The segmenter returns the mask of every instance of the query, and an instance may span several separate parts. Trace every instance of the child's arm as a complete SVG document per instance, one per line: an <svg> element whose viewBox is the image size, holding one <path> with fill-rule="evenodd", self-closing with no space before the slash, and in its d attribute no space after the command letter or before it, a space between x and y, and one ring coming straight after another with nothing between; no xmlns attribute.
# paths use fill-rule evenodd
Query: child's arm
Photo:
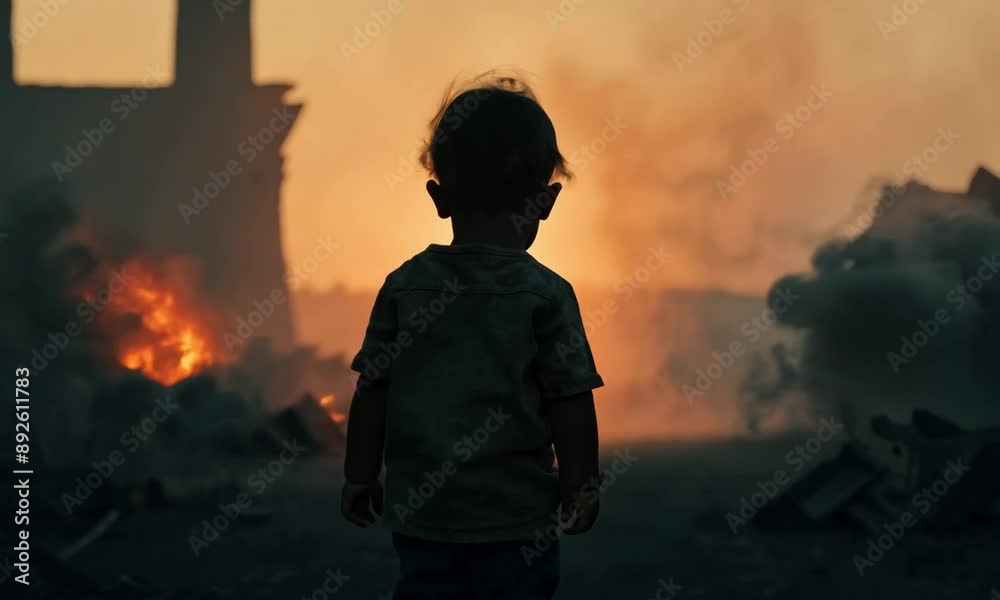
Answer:
<svg viewBox="0 0 1000 600"><path fill-rule="evenodd" d="M347 519L356 525L365 527L373 523L372 510L377 516L383 513L383 490L378 478L382 468L385 437L385 425L387 380L369 381L362 378L358 382L348 417L345 463L345 483L342 495L342 512Z"/></svg>
<svg viewBox="0 0 1000 600"><path fill-rule="evenodd" d="M588 531L596 520L599 510L599 496L597 490L601 484L598 462L599 447L597 422L592 390L576 395L550 400L550 416L553 433L553 441L559 465L560 491L564 512L575 517L565 529L567 534L576 534Z"/></svg>

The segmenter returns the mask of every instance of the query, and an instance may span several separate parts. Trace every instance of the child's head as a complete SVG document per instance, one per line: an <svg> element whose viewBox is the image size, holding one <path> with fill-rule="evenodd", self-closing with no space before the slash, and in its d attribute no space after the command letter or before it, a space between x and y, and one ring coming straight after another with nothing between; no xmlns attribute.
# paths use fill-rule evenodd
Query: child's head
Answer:
<svg viewBox="0 0 1000 600"><path fill-rule="evenodd" d="M422 163L437 181L428 181L428 188L441 217L488 216L506 215L509 223L512 215L525 213L530 199L545 196L541 213L528 211L528 220L545 219L560 188L559 184L550 185L554 177L572 178L558 146L553 124L527 85L514 77L500 77L490 74L481 77L463 91L449 93L431 124L431 135L424 150Z"/></svg>

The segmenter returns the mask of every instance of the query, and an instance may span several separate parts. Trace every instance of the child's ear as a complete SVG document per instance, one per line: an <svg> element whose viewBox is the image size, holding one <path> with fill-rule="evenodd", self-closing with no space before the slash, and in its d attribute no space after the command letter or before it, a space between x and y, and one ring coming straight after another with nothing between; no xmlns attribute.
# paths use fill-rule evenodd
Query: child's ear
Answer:
<svg viewBox="0 0 1000 600"><path fill-rule="evenodd" d="M447 200L447 195L443 187L435 180L431 179L426 182L426 188L427 192L432 199L436 208L438 214L441 219L449 219L451 216L450 204Z"/></svg>
<svg viewBox="0 0 1000 600"><path fill-rule="evenodd" d="M543 194L548 197L549 201L545 203L545 206L540 206L541 209L539 219L542 220L546 220L549 216L562 187L561 183L556 182L551 184L545 185L543 189Z"/></svg>

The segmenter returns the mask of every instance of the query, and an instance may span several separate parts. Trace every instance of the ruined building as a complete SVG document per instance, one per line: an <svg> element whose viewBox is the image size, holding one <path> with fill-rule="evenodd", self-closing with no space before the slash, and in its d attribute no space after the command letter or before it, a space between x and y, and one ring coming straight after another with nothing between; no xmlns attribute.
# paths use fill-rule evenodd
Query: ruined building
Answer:
<svg viewBox="0 0 1000 600"><path fill-rule="evenodd" d="M46 179L79 206L81 214L101 228L100 242L133 252L155 256L191 255L201 263L200 291L233 322L254 310L254 302L268 300L276 289L287 292L279 220L283 164L282 149L302 106L286 104L284 98L291 85L255 85L252 79L251 1L240 2L220 18L211 1L178 0L175 74L164 73L162 65L152 65L143 73L136 73L136 87L73 87L20 85L15 81L13 63L19 39L0 45L0 104L3 108L4 143L0 153L0 192L4 197L23 185ZM253 333L271 337L279 348L292 343L291 308L286 300ZM0 27L12 32L12 0L0 0Z"/></svg>

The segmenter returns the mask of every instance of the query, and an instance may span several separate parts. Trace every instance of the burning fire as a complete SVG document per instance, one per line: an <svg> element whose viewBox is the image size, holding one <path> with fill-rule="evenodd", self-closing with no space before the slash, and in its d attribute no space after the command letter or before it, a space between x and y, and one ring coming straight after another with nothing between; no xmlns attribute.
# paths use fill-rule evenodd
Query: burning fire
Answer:
<svg viewBox="0 0 1000 600"><path fill-rule="evenodd" d="M116 340L118 361L127 368L140 371L147 376L164 384L170 385L219 362L223 354L218 348L204 308L200 312L193 308L194 301L187 298L177 290L167 286L161 277L154 276L153 270L144 268L137 260L122 268L125 273L136 278L116 295L108 308L119 315L137 317L141 326Z"/></svg>
<svg viewBox="0 0 1000 600"><path fill-rule="evenodd" d="M331 420L340 425L344 425L347 419L346 415L330 408L336 402L336 397L333 393L323 396L319 400L319 404L327 410L330 416Z"/></svg>

